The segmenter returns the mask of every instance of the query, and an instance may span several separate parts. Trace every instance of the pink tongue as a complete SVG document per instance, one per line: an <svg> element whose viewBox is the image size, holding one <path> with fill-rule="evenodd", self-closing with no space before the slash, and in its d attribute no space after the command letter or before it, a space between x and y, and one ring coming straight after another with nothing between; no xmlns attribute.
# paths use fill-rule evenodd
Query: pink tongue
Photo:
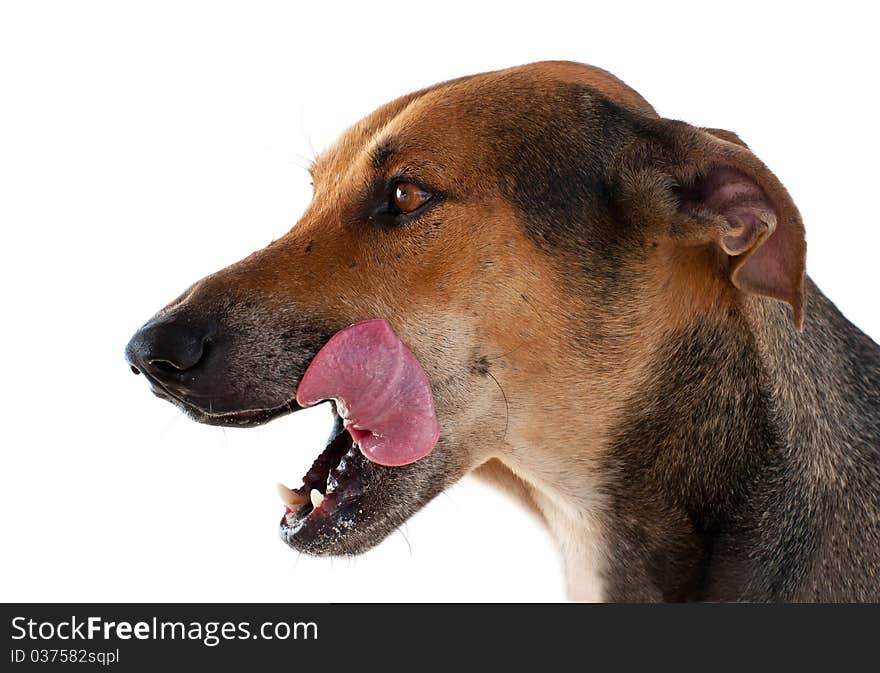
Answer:
<svg viewBox="0 0 880 673"><path fill-rule="evenodd" d="M439 425L435 415L430 384L417 359L396 335L388 322L381 319L373 319L354 324L337 332L315 356L300 382L297 393L297 402L305 408L324 400L334 399L345 426L369 461L388 466L400 466L419 460L432 450L439 436Z"/></svg>

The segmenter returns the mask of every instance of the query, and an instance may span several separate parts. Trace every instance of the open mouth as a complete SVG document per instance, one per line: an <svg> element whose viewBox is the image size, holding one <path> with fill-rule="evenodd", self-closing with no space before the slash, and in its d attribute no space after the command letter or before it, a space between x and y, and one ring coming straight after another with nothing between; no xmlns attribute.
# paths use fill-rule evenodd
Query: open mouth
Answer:
<svg viewBox="0 0 880 673"><path fill-rule="evenodd" d="M361 504L376 471L390 467L399 467L418 461L431 451L438 440L439 428L434 410L430 383L417 360L384 320L368 320L350 326L336 333L315 356L298 385L296 403L306 408L324 400L331 400L335 419L334 428L326 447L303 478L303 485L294 490L278 485L286 510L280 526L282 539L294 546L304 538L342 536L355 520L366 516Z"/></svg>
<svg viewBox="0 0 880 673"><path fill-rule="evenodd" d="M335 402L333 408L335 420L333 430L326 446L304 476L302 485L296 489L290 489L282 484L278 485L280 495L286 506L286 510L280 524L282 538L288 541L297 534L317 531L302 531L307 527L317 529L331 524L343 529L351 525L370 479L372 467L349 432L345 431L343 419L338 414Z"/></svg>

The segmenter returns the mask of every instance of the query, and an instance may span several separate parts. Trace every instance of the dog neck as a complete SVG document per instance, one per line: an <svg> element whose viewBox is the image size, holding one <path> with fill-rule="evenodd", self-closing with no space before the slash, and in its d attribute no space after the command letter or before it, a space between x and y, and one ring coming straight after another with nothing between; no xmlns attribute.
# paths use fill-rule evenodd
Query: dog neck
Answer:
<svg viewBox="0 0 880 673"><path fill-rule="evenodd" d="M523 497L531 499L560 545L567 568L569 595L576 600L654 601L837 599L814 562L817 556L839 567L854 556L832 545L835 533L834 503L844 502L876 520L870 501L878 486L853 466L861 460L876 460L880 349L841 316L834 306L808 281L808 320L804 333L794 331L782 305L758 298L719 321L699 321L675 331L656 344L641 385L632 386L613 423L604 430L601 448L587 446L580 459L570 450L534 445L501 459L524 480ZM847 531L847 540L864 540L869 548L880 536L877 524L867 524L869 531ZM569 442L578 442L580 434L576 422L569 426ZM854 496L844 486L860 483L866 496ZM855 587L855 595L870 595L871 587Z"/></svg>

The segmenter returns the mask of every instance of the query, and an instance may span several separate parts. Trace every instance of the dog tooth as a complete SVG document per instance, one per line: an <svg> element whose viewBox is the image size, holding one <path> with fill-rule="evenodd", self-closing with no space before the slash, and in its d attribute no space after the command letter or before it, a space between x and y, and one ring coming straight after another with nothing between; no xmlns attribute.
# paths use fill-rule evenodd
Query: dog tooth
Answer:
<svg viewBox="0 0 880 673"><path fill-rule="evenodd" d="M316 489L312 489L310 493L310 497L312 505L315 509L319 508L324 499L324 495L320 491Z"/></svg>
<svg viewBox="0 0 880 673"><path fill-rule="evenodd" d="M287 487L283 484L279 482L277 485L278 492L282 500L285 504L291 506L305 504L308 500L305 496Z"/></svg>

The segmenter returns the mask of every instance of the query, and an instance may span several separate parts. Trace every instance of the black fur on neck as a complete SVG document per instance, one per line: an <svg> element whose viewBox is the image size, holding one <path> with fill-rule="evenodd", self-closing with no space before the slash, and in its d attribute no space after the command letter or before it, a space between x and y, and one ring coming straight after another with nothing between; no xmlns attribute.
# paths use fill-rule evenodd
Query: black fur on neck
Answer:
<svg viewBox="0 0 880 673"><path fill-rule="evenodd" d="M666 340L655 356L648 386L634 394L605 460L607 508L606 535L609 546L605 598L612 601L695 600L729 601L880 600L880 480L880 349L850 323L808 282L808 325L803 335L793 332L781 310L757 324L737 312L716 323L700 322Z"/></svg>

